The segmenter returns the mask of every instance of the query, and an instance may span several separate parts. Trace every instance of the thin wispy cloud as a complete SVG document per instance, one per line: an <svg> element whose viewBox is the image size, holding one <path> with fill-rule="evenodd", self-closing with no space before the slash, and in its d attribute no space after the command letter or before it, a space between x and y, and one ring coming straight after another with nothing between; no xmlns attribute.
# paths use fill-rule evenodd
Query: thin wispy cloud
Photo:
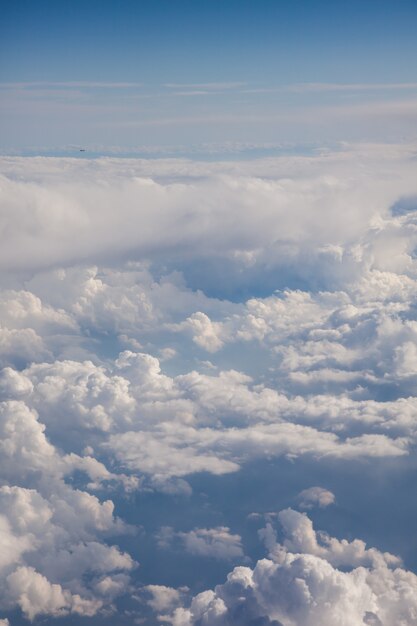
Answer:
<svg viewBox="0 0 417 626"><path fill-rule="evenodd" d="M296 93L314 92L353 91L386 91L417 90L417 82L412 82L410 83L327 83L302 83L285 86L281 88Z"/></svg>
<svg viewBox="0 0 417 626"><path fill-rule="evenodd" d="M113 89L138 88L143 86L143 83L127 82L108 82L86 81L30 81L26 82L0 82L0 88L3 89L14 89L13 88L25 90L25 89L42 88L48 89L54 88L73 89L71 88L92 89L96 88Z"/></svg>
<svg viewBox="0 0 417 626"><path fill-rule="evenodd" d="M170 89L179 89L202 90L232 90L240 88L247 84L244 82L238 82L221 82L199 83L168 83L164 85L166 87Z"/></svg>

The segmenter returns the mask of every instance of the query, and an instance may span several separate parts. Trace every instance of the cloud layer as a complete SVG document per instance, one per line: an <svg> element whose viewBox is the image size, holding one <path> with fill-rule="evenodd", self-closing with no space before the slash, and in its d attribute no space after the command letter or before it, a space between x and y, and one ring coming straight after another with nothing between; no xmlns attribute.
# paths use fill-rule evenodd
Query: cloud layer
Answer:
<svg viewBox="0 0 417 626"><path fill-rule="evenodd" d="M281 545L273 538L274 532L270 524L263 533L270 551L269 558L258 561L253 569L246 567L237 567L229 574L225 583L217 586L214 590L205 591L192 598L189 608L177 607L171 615L164 615L163 619L176 626L187 626L202 624L209 626L253 625L257 624L276 626L351 626L400 624L406 626L414 624L417 617L417 576L398 567L398 561L391 555L381 553L374 549L366 550L363 542L356 540L350 543L325 536L321 538L325 546L321 545L308 517L289 508L278 513L285 539Z"/></svg>
<svg viewBox="0 0 417 626"><path fill-rule="evenodd" d="M415 575L404 568L399 558L356 541L316 533L308 516L286 508L279 515L283 536L280 540L270 518L261 533L269 557L248 568L251 538L228 520L221 500L222 480L236 480L234 510L243 513L246 494L239 481L263 463L282 458L294 464L310 461L321 467L371 467L379 462L411 472L416 442L417 325L416 320L417 271L415 249L417 245L415 147L362 145L301 157L218 163L160 160L2 159L0 257L2 270L0 309L0 527L0 607L6 624L17 614L26 619L101 615L100 619L147 619L146 609L169 617L174 626L240 624L373 626L411 626L416 618ZM235 567L224 584L198 594L212 584L190 579L179 590L137 568L142 540L134 502L153 493L167 507L150 533L156 551L152 559L195 559L212 573ZM290 497L313 515L344 515L336 488L307 476ZM180 499L191 498L203 477L217 478L218 501L206 502L207 519L173 515ZM143 608L124 608L138 596ZM187 605L187 585L193 598Z"/></svg>

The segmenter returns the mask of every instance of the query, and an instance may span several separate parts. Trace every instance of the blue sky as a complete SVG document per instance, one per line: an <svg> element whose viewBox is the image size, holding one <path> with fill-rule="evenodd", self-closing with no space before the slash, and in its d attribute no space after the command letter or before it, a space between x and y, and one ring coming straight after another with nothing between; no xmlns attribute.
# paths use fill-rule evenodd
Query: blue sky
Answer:
<svg viewBox="0 0 417 626"><path fill-rule="evenodd" d="M279 84L297 82L407 82L416 78L415 56L417 51L415 37L417 10L413 1L387 2L298 2L262 0L258 2L239 1L138 1L126 0L120 3L110 1L56 2L42 0L36 3L20 1L16 2L2 2L2 81L145 81L152 84L171 82L259 81Z"/></svg>
<svg viewBox="0 0 417 626"><path fill-rule="evenodd" d="M108 149L112 146L131 149L140 146L187 145L203 143L240 142L321 141L359 139L366 131L369 139L398 140L413 130L417 79L416 2L295 2L262 0L258 2L181 1L89 2L2 2L0 65L3 151L35 146L54 148L85 142L92 152ZM315 88L294 90L294 85L315 83ZM368 123L375 102L378 120Z"/></svg>

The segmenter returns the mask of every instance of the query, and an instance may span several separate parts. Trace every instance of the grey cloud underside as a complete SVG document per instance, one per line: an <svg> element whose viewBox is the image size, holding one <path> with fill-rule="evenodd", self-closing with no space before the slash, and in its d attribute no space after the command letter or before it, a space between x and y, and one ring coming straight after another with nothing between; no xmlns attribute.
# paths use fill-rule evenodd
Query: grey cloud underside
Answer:
<svg viewBox="0 0 417 626"><path fill-rule="evenodd" d="M0 474L0 609L9 616L18 608L26 619L98 615L110 620L124 598L137 596L141 538L138 527L119 518L114 501L156 491L168 498L189 498L193 475L236 476L251 464L279 458L337 464L369 464L396 459L411 468L417 440L415 387L417 378L416 265L417 222L411 199L417 195L414 146L351 146L339 152L237 163L195 163L179 160L151 161L107 159L81 162L69 159L2 159L0 261L3 273L0 306L0 451L2 458ZM166 556L183 551L195 558L238 565L224 585L186 601L187 592L154 581L147 585L151 611L166 615L175 626L239 624L350 626L373 624L412 626L417 615L412 595L416 580L395 557L365 547L364 543L316 537L307 517L296 512L279 514L287 538L279 542L269 520L262 536L269 552L268 559L246 568L244 538L222 518L212 524L174 525L167 510L166 521L153 532ZM338 503L338 491L308 481L292 495L299 508L330 510ZM139 541L138 560L124 547L129 536ZM131 619L142 619L139 607Z"/></svg>

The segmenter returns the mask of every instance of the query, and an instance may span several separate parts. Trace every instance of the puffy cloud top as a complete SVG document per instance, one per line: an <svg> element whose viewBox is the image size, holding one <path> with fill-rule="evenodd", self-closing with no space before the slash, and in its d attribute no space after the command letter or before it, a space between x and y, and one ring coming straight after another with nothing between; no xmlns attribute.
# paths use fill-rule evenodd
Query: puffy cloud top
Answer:
<svg viewBox="0 0 417 626"><path fill-rule="evenodd" d="M183 160L99 160L2 158L0 240L0 308L0 610L7 615L0 624L6 626L16 609L29 621L41 616L49 626L59 616L95 616L104 623L147 620L151 611L175 626L331 626L413 626L417 621L416 578L395 555L369 547L360 539L333 537L315 530L311 518L287 507L292 502L324 519L351 519L334 474L379 466L385 477L411 472L416 442L417 324L416 212L410 198L416 198L415 146L346 146L309 157L287 157L244 162L200 163ZM267 559L253 558L258 536L246 528L246 480L278 458L287 460L297 480L287 484L277 470L275 496L256 510L284 510L270 515L258 535L267 548ZM170 587L171 572L187 560L202 563L198 576ZM152 528L138 529L154 496L165 508ZM160 576L137 567L143 546L147 564L156 556L170 565ZM222 487L233 484L233 503L222 505ZM298 469L305 462L324 471L313 477ZM203 485L213 479L217 496L206 494ZM227 569L231 570L226 582L215 586ZM189 502L190 519L179 503Z"/></svg>
<svg viewBox="0 0 417 626"><path fill-rule="evenodd" d="M328 547L320 547L311 523L306 516L289 509L278 514L286 537L283 544L276 544L271 558L259 560L253 568L238 566L229 574L225 583L217 586L214 591L205 591L192 598L189 608L177 607L168 619L174 626L190 626L200 624L220 626L264 624L274 626L359 626L374 624L412 626L417 618L417 576L397 567L395 558L380 553L372 548L368 551L372 556L366 565L362 565L365 552L350 551L346 559L340 563L340 548L363 543L356 539L352 544L332 538L327 539ZM345 566L344 570L337 569L336 562Z"/></svg>

